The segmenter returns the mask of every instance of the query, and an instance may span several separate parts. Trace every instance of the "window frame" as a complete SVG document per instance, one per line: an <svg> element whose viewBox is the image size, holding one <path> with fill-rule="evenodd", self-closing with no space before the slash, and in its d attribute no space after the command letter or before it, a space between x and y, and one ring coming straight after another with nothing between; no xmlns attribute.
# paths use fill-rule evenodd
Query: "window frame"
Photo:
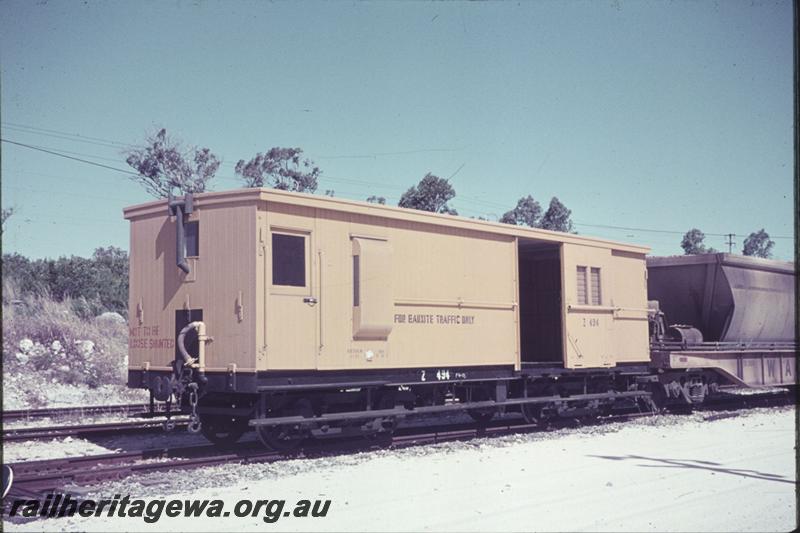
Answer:
<svg viewBox="0 0 800 533"><path fill-rule="evenodd" d="M269 261L269 276L268 276L271 293L276 294L299 294L306 295L311 289L311 268L310 243L311 237L310 232L300 231L282 228L270 228L269 245L270 254ZM292 237L298 237L303 239L304 279L304 285L287 285L274 283L275 275L275 256L274 235L280 235Z"/></svg>
<svg viewBox="0 0 800 533"><path fill-rule="evenodd" d="M576 265L576 297L577 305L588 305L591 300L590 293L590 288L588 282L588 274L589 270L587 266L583 265ZM583 285L583 299L581 299L581 285ZM583 279L581 279L581 273L583 273Z"/></svg>
<svg viewBox="0 0 800 533"><path fill-rule="evenodd" d="M576 297L577 305L593 307L603 307L603 282L602 267L587 265L576 265ZM580 287L581 284L580 275L583 271L583 284L585 300L581 300ZM597 281L597 291L594 290L594 285L593 281L595 273Z"/></svg>
<svg viewBox="0 0 800 533"><path fill-rule="evenodd" d="M200 257L200 235L199 220L191 220L184 222L184 239L186 250L186 259L196 259ZM194 238L196 245L196 253L194 254L190 253L189 237L189 233L188 229L190 226L196 228Z"/></svg>
<svg viewBox="0 0 800 533"><path fill-rule="evenodd" d="M600 267L589 267L589 276L588 285L591 290L589 297L589 305L596 306L603 306L603 300L602 275ZM596 273L597 285L597 294L595 294L594 279ZM597 301L595 304L595 298L596 297Z"/></svg>

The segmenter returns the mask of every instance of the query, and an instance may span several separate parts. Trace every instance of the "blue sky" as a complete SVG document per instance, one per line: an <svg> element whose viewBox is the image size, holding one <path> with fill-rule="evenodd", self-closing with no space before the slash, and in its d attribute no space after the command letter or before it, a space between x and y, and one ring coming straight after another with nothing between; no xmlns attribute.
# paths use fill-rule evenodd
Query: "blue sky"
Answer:
<svg viewBox="0 0 800 533"><path fill-rule="evenodd" d="M413 2L137 2L11 1L0 2L1 137L124 169L124 146L141 143L146 134L161 126L188 144L207 146L224 161L212 189L237 188L233 166L273 146L299 146L323 169L320 192L332 188L337 196L358 199L380 194L395 204L404 190L430 172L450 179L458 194L452 204L462 215L496 218L529 193L545 206L555 194L570 208L580 233L652 246L654 255L677 254L682 233L695 226L709 234L735 233L738 251L746 234L764 227L776 240L775 257L793 258L793 75L792 2L649 2L645 1ZM128 227L121 214L122 207L149 200L143 188L121 173L2 143L2 205L17 208L3 235L3 250L35 257L90 254L96 246L115 245L128 249ZM708 235L705 243L727 251L722 235Z"/></svg>

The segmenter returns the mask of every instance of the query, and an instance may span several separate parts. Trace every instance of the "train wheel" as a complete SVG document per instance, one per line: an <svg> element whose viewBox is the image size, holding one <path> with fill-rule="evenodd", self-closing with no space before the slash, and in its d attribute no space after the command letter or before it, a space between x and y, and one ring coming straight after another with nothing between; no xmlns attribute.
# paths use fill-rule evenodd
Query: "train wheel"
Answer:
<svg viewBox="0 0 800 533"><path fill-rule="evenodd" d="M520 410L525 421L529 424L534 424L541 425L543 422L542 412L542 408L540 405L534 404L529 403L520 405Z"/></svg>
<svg viewBox="0 0 800 533"><path fill-rule="evenodd" d="M482 408L480 409L468 409L467 413L477 424L482 426L488 424L494 417L496 412L494 408ZM487 401L491 399L490 395L484 388L478 388L473 391L472 397L472 401Z"/></svg>
<svg viewBox="0 0 800 533"><path fill-rule="evenodd" d="M298 424L299 425L257 426L256 429L257 435L264 445L276 451L285 453L296 450L310 435L308 428ZM313 413L311 402L306 399L302 398L295 401L286 408L277 413L272 413L273 417L295 416L312 417ZM265 415L260 414L259 419Z"/></svg>
<svg viewBox="0 0 800 533"><path fill-rule="evenodd" d="M472 409L467 411L468 415L479 425L485 425L489 423L493 418L495 414L494 410L482 409Z"/></svg>
<svg viewBox="0 0 800 533"><path fill-rule="evenodd" d="M397 406L398 400L394 391L389 391L381 396L377 406L379 410L393 409ZM380 422L383 429L382 433L391 437L396 429L398 424L398 420L396 416L382 418Z"/></svg>
<svg viewBox="0 0 800 533"><path fill-rule="evenodd" d="M248 429L247 418L233 417L221 415L200 415L201 425L201 433L211 442L217 445L228 445L237 442Z"/></svg>

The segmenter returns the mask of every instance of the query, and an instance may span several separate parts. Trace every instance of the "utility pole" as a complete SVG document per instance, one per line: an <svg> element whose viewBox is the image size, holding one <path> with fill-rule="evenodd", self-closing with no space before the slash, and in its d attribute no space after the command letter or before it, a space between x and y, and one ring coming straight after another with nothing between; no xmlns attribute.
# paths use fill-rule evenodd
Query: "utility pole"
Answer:
<svg viewBox="0 0 800 533"><path fill-rule="evenodd" d="M728 253L732 253L732 248L735 243L734 240L735 234L731 233L727 234L728 239L725 244L728 244L729 249Z"/></svg>

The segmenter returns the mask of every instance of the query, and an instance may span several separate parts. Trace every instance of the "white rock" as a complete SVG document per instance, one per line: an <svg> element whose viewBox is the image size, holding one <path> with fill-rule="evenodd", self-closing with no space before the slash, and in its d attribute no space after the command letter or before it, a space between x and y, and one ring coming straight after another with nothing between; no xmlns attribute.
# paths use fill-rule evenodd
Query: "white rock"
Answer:
<svg viewBox="0 0 800 533"><path fill-rule="evenodd" d="M55 340L51 343L50 347L53 352L57 352L61 351L63 347L62 346L61 342L59 340Z"/></svg>
<svg viewBox="0 0 800 533"><path fill-rule="evenodd" d="M104 312L96 317L95 320L99 322L113 322L123 324L127 323L124 317L118 313L114 312Z"/></svg>
<svg viewBox="0 0 800 533"><path fill-rule="evenodd" d="M25 338L19 342L19 348L22 352L26 353L31 350L34 346L34 342L31 339Z"/></svg>
<svg viewBox="0 0 800 533"><path fill-rule="evenodd" d="M80 354L85 357L90 355L94 352L95 344L92 340L79 340L74 343Z"/></svg>
<svg viewBox="0 0 800 533"><path fill-rule="evenodd" d="M29 356L25 353L17 352L15 355L16 359L22 364L26 364L29 360Z"/></svg>

